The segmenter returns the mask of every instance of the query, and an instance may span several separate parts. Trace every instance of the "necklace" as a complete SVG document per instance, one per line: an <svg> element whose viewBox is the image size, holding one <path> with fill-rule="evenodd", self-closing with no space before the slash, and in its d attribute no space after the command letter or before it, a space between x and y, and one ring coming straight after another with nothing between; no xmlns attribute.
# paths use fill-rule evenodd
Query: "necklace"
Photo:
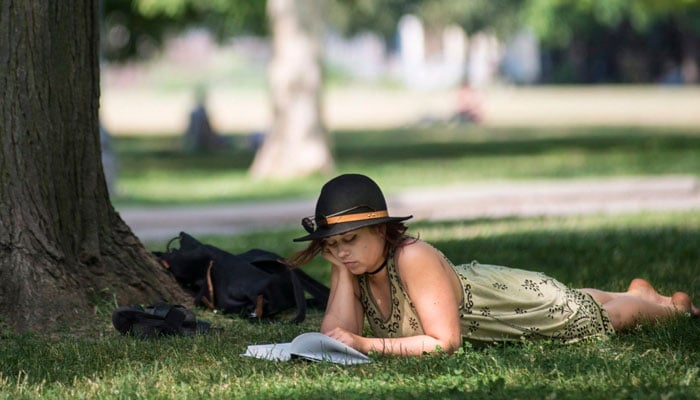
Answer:
<svg viewBox="0 0 700 400"><path fill-rule="evenodd" d="M380 272L386 267L388 260L388 258L386 258L382 264L376 269L373 271L365 273L368 275L374 275Z"/></svg>

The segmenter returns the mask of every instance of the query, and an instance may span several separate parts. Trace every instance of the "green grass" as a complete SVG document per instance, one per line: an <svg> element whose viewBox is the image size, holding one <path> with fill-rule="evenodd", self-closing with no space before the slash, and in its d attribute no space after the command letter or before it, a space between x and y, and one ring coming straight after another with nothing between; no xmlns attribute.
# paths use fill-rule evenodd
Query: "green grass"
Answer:
<svg viewBox="0 0 700 400"><path fill-rule="evenodd" d="M314 311L303 324L270 323L254 324L234 317L198 310L198 317L212 321L219 331L203 337L142 340L117 335L110 325L108 306L96 307L98 323L92 336L72 337L15 334L0 331L0 398L14 399L57 398L152 399L262 398L327 399L408 398L581 399L605 397L609 399L685 399L700 398L700 320L677 318L657 326L641 325L632 334L618 335L608 340L565 345L543 341L478 348L466 347L455 355L439 354L410 359L373 356L372 364L350 367L297 361L280 363L238 357L248 344L287 341L303 331L318 330L322 313ZM610 290L623 290L631 277L646 276L663 291L683 290L700 299L700 211L676 213L646 213L633 215L453 221L446 223L415 223L410 230L436 245L456 262L473 260L541 270L572 286L593 286ZM285 254L298 248L289 239L294 231L278 231L229 237L206 236L199 239L234 252L260 246ZM327 282L327 269L319 261L304 268L311 274ZM147 243L151 250L163 249L165 242Z"/></svg>
<svg viewBox="0 0 700 400"><path fill-rule="evenodd" d="M700 129L632 128L492 128L475 126L450 129L445 127L383 131L333 132L333 140L338 172L361 172L376 178L388 193L407 187L499 180L554 179L575 179L597 177L680 174L700 174ZM209 154L188 154L182 151L180 137L164 135L145 138L116 136L113 144L119 157L120 171L114 201L116 205L214 203L315 196L326 177L320 176L279 182L255 181L246 174L255 154L245 146L245 139L236 136L232 148Z"/></svg>

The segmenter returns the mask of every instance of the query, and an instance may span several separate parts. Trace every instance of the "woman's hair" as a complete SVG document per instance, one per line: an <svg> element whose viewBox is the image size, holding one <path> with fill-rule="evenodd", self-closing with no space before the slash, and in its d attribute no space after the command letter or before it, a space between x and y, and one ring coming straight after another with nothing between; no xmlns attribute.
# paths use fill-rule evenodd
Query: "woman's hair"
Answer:
<svg viewBox="0 0 700 400"><path fill-rule="evenodd" d="M407 239L416 240L418 238L412 238L404 234L409 227L402 222L390 222L383 224L386 228L384 236L386 241L385 250L385 254L390 254L392 250L406 244ZM306 264L312 260L317 255L324 250L324 239L316 239L311 241L309 245L304 249L294 253L286 260L295 267L298 267ZM374 225L369 228L377 230L381 225Z"/></svg>

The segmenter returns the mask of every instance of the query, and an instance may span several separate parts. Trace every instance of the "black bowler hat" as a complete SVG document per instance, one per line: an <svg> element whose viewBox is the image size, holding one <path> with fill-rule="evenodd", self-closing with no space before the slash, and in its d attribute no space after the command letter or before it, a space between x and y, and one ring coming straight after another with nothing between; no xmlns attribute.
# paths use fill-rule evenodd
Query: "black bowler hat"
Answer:
<svg viewBox="0 0 700 400"><path fill-rule="evenodd" d="M309 234L292 240L296 242L319 239L340 234L364 227L389 222L395 222L407 220L413 216L399 217L390 217L388 213L385 199L380 188L373 180L366 176L358 174L345 174L334 178L326 183L322 188L316 205L315 216L307 217L302 220L302 225Z"/></svg>

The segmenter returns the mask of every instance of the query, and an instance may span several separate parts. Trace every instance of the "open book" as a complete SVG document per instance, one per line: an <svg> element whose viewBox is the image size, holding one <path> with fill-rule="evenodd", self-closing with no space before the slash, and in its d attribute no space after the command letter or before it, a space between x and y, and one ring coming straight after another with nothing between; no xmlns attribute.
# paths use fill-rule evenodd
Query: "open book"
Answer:
<svg viewBox="0 0 700 400"><path fill-rule="evenodd" d="M242 356L259 358L277 361L287 361L293 358L301 358L316 361L324 361L333 363L350 365L355 364L369 363L370 359L362 353L336 340L318 332L310 332L301 334L295 338L289 343L279 343L255 345L248 346L246 351Z"/></svg>

